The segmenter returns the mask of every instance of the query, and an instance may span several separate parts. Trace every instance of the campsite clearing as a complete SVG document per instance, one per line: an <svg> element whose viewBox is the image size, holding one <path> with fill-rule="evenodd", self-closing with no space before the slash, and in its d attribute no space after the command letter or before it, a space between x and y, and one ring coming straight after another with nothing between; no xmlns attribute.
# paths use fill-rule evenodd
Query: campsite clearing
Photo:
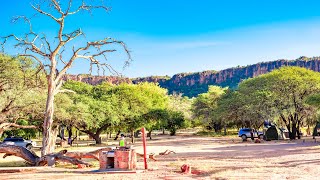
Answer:
<svg viewBox="0 0 320 180"><path fill-rule="evenodd" d="M319 156L320 148L319 143L308 137L303 140L299 140L291 141L287 140L279 141L265 141L261 143L245 142L241 142L241 138L235 137L202 137L189 135L179 136L155 136L154 139L147 142L148 153L159 153L169 149L177 153L164 156L157 156L158 161L148 161L149 171L143 171L143 160L138 157L138 168L142 171L132 174L123 173L119 174L113 173L114 174L98 173L94 172L98 167L92 168L76 169L76 167L63 168L59 167L54 168L46 167L38 168L34 171L25 171L17 173L2 173L0 179L85 179L176 179L186 179L190 178L203 179L313 179L320 176L320 160ZM1 167L9 163L21 163L21 159L16 157L9 157L0 160ZM191 165L193 174L180 174L180 167L185 164ZM142 153L141 142L137 142L136 145L137 152ZM81 149L81 151L98 149L98 147L89 147L85 149Z"/></svg>

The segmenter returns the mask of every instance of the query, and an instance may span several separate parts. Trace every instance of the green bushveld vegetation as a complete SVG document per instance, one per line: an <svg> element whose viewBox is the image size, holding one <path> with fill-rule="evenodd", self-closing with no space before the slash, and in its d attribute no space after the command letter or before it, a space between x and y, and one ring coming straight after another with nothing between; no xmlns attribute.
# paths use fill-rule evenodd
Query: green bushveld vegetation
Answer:
<svg viewBox="0 0 320 180"><path fill-rule="evenodd" d="M242 81L236 89L224 88L217 86L209 86L207 92L199 95L195 98L190 98L177 94L169 95L167 90L154 83L124 84L115 85L106 83L94 86L85 83L73 81L66 81L62 88L63 93L57 94L55 101L54 128L61 138L61 126L66 129L70 139L75 129L81 132L87 134L95 140L98 145L102 142L100 137L102 133L126 132L130 133L132 138L137 135L136 131L145 126L151 140L153 130L168 130L172 136L181 128L203 127L204 131L197 134L204 135L221 135L222 129L227 135L226 129L233 129L243 127L261 128L264 120L271 120L275 123L288 129L291 139L300 138L301 129L306 126L310 127L315 125L319 119L320 95L320 74L304 68L294 67L284 67L263 75ZM45 107L45 83L43 74L39 71L36 63L1 54L0 59L0 134L28 137L33 137L41 130L43 114Z"/></svg>
<svg viewBox="0 0 320 180"><path fill-rule="evenodd" d="M317 96L320 91L320 73L298 67L284 67L266 74L254 78L248 79L240 83L237 90L227 90L218 98L204 98L206 94L198 96L194 104L194 111L197 116L197 112L201 119L205 120L207 124L220 124L229 127L251 127L258 128L262 126L264 120L271 120L277 124L282 125L288 129L289 133L290 139L300 138L301 127L308 125L310 126L315 125L318 113ZM206 102L199 105L202 101ZM197 108L201 105L203 108Z"/></svg>

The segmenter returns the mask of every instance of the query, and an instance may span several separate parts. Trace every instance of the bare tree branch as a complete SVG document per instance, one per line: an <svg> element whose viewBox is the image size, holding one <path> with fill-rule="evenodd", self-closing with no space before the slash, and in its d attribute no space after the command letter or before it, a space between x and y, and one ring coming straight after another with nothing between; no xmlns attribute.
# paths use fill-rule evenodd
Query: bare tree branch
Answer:
<svg viewBox="0 0 320 180"><path fill-rule="evenodd" d="M65 17L69 12L72 4L72 0L69 0L68 7L65 13Z"/></svg>
<svg viewBox="0 0 320 180"><path fill-rule="evenodd" d="M43 11L44 10L41 10L39 5L38 4L38 8L31 4L32 8L39 12L40 13L45 15L51 18L57 22L59 23L61 20L61 18L58 19L51 14Z"/></svg>
<svg viewBox="0 0 320 180"><path fill-rule="evenodd" d="M55 0L51 0L53 3L54 7L58 12L64 16L64 12L63 14L60 4Z"/></svg>
<svg viewBox="0 0 320 180"><path fill-rule="evenodd" d="M32 57L33 58L39 63L40 67L46 75L48 74L45 68L45 64L44 66L42 62L40 59L33 55L29 54L21 54L18 56L27 57Z"/></svg>
<svg viewBox="0 0 320 180"><path fill-rule="evenodd" d="M83 1L81 6L79 6L76 10L72 12L68 12L67 15L73 15L81 11L82 10L87 11L91 13L92 10L95 9L102 9L106 11L107 12L108 12L112 9L110 7L102 6L96 6L86 5L84 1Z"/></svg>
<svg viewBox="0 0 320 180"><path fill-rule="evenodd" d="M131 61L131 56L129 51L127 48L127 47L124 42L120 41L114 40L111 38L106 38L104 39L99 41L89 42L88 41L87 46L76 49L78 50L73 50L73 54L72 56L65 67L60 71L56 78L56 82L57 84L58 80L62 78L62 77L71 66L75 59L80 58L82 58L90 60L91 64L91 66L94 64L95 64L101 67L102 66L106 67L110 70L114 70L110 68L111 66L105 63L101 63L94 57L102 56L100 55L105 55L105 53L117 51L116 50L112 49L103 50L99 52L91 54L92 55L81 55L79 54L80 52L88 50L92 47L98 50L100 50L102 46L112 44L117 44L121 45L127 54L128 55L128 59L126 62L126 64L130 62L128 61ZM90 66L90 70L92 70L92 66L91 68ZM83 53L86 54L88 53Z"/></svg>
<svg viewBox="0 0 320 180"><path fill-rule="evenodd" d="M30 125L21 125L14 123L1 123L0 126L1 129L4 129L9 130L9 128L14 127L14 128L27 129L35 129L39 128L38 126Z"/></svg>
<svg viewBox="0 0 320 180"><path fill-rule="evenodd" d="M21 19L25 20L23 21L29 24L29 30L32 34L33 33L32 26L30 19L25 16L16 16L12 18L11 22L14 23L15 23Z"/></svg>
<svg viewBox="0 0 320 180"><path fill-rule="evenodd" d="M67 43L73 40L84 34L80 28L70 33L64 33L65 22L67 15L73 15L81 11L88 11L90 14L92 10L99 9L109 12L110 8L103 5L103 3L98 5L94 4L86 4L84 1L72 12L72 0L66 1L67 7L65 11L63 9L61 5L62 1L56 0L45 0L51 9L47 12L42 5L38 4L31 5L36 12L52 19L58 24L59 24L56 38L52 43L46 38L45 34L38 34L34 33L29 19L21 16L16 18L16 22L19 19L23 19L30 24L29 33L26 33L24 37L20 38L13 34L5 37L3 37L2 49L4 52L4 46L10 37L17 42L14 47L24 48L24 52L19 56L32 58L39 63L39 68L43 70L47 76L47 84L48 92L43 124L43 148L41 152L43 156L53 151L52 140L51 136L53 135L52 129L54 113L54 96L58 93L65 90L59 90L63 83L62 79L68 70L72 65L76 59L87 59L90 63L90 69L92 72L92 67L96 65L98 72L101 70L105 71L107 69L112 73L117 73L109 63L107 58L107 54L116 51L113 45L120 45L127 54L128 58L125 62L125 66L127 66L131 60L130 52L124 42L115 40L111 38L107 38L97 41L89 42L85 45L75 49L74 45L70 57L65 59L63 56L66 48L73 46ZM61 61L64 65L59 72L58 62ZM45 64L47 59L50 64ZM58 39L57 43L54 41Z"/></svg>

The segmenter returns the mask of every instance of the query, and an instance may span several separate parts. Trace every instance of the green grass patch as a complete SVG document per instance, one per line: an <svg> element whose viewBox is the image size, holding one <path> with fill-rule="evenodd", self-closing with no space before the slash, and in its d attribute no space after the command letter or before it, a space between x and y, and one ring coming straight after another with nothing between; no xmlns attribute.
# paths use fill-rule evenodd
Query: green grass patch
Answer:
<svg viewBox="0 0 320 180"><path fill-rule="evenodd" d="M5 162L0 162L0 167L28 167L29 165L24 161L9 161Z"/></svg>

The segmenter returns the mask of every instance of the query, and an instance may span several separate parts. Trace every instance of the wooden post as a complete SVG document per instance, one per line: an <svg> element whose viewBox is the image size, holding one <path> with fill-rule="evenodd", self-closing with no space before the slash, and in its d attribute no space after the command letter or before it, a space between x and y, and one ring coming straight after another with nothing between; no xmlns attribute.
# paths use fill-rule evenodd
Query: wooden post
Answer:
<svg viewBox="0 0 320 180"><path fill-rule="evenodd" d="M147 163L147 159L146 144L146 138L145 129L144 126L141 130L142 134L143 147L144 153L144 161L145 169L148 169Z"/></svg>

